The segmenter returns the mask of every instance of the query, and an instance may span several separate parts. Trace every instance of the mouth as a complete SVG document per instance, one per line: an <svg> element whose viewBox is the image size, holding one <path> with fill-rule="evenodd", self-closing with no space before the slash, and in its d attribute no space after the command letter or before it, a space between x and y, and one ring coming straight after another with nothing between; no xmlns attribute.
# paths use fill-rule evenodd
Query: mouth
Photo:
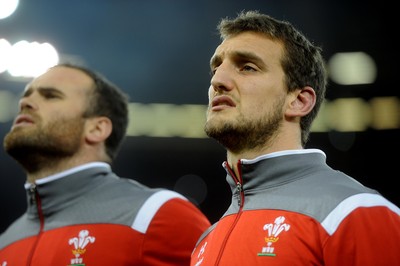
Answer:
<svg viewBox="0 0 400 266"><path fill-rule="evenodd" d="M30 124L29 125L34 123L33 118L29 115L25 114L21 114L17 116L14 123L14 126L26 125Z"/></svg>
<svg viewBox="0 0 400 266"><path fill-rule="evenodd" d="M221 95L223 96L217 96L212 100L211 104L212 110L219 110L231 107L236 107L236 105L233 100L229 97L225 95Z"/></svg>

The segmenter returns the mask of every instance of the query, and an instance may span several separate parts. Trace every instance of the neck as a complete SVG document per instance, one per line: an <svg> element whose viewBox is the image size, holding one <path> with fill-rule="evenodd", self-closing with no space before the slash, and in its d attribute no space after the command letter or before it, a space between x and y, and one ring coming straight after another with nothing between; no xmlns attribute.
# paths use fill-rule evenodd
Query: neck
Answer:
<svg viewBox="0 0 400 266"><path fill-rule="evenodd" d="M81 165L92 162L99 161L105 161L95 158L85 158L69 157L60 159L51 158L40 164L41 167L37 167L36 169L32 170L25 168L27 175L27 182L33 183L37 180L72 168Z"/></svg>
<svg viewBox="0 0 400 266"><path fill-rule="evenodd" d="M248 150L244 150L236 153L229 150L227 152L227 161L230 166L234 171L236 175L238 174L237 169L237 164L239 160L243 159L247 159L249 160L254 159L262 155L268 154L279 151L288 150L296 150L303 149L300 139L294 142L294 139L298 139L292 136L288 136L280 135L279 137L274 139L274 144L266 143L265 145Z"/></svg>

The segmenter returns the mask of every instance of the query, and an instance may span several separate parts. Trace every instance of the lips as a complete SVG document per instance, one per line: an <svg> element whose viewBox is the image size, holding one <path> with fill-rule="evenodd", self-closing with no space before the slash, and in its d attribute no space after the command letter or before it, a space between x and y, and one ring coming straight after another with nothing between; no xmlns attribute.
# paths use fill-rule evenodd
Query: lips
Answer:
<svg viewBox="0 0 400 266"><path fill-rule="evenodd" d="M25 114L21 114L17 116L15 120L14 125L27 124L25 123L32 124L34 123L32 116Z"/></svg>
<svg viewBox="0 0 400 266"><path fill-rule="evenodd" d="M211 105L213 108L214 109L216 107L236 107L236 105L233 100L229 97L224 95L220 96L217 96L212 100Z"/></svg>

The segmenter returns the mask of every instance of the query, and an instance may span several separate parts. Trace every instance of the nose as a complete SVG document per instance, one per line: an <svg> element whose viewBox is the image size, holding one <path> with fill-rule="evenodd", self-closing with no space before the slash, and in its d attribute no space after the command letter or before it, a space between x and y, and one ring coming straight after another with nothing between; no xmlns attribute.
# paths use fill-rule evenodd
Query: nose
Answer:
<svg viewBox="0 0 400 266"><path fill-rule="evenodd" d="M232 90L234 82L233 81L233 74L231 70L230 72L229 65L227 64L220 64L215 70L213 75L211 79L211 86L214 91L217 92L222 93L220 92Z"/></svg>
<svg viewBox="0 0 400 266"><path fill-rule="evenodd" d="M23 96L19 101L19 107L20 111L24 110L25 109L36 109L37 107L37 106L31 98L30 96Z"/></svg>

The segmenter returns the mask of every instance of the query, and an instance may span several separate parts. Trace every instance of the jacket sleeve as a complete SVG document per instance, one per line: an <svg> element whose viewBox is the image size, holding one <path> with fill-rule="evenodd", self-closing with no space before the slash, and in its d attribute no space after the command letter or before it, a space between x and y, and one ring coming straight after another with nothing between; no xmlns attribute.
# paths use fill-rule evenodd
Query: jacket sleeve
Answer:
<svg viewBox="0 0 400 266"><path fill-rule="evenodd" d="M146 265L190 265L190 257L196 243L200 236L210 225L210 223L206 216L193 204L189 201L183 198L173 198L168 200L160 206L148 226L143 245L143 260Z"/></svg>
<svg viewBox="0 0 400 266"><path fill-rule="evenodd" d="M400 265L400 214L392 210L385 206L375 206L373 207L361 207L354 210L344 219L333 233L327 242L324 248L325 260L325 265L344 265L363 266L386 265Z"/></svg>

